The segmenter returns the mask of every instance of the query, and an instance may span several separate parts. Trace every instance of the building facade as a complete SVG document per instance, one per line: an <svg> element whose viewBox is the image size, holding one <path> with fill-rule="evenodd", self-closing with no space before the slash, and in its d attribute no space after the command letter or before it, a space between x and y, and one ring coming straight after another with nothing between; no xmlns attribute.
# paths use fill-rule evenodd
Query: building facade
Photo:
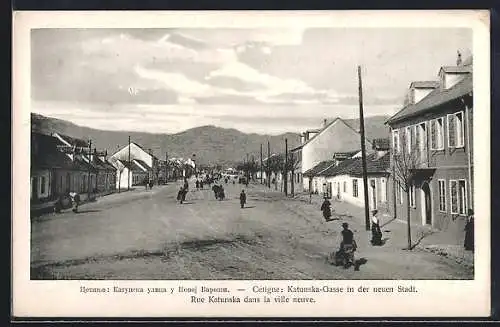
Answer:
<svg viewBox="0 0 500 327"><path fill-rule="evenodd" d="M303 191L309 192L313 186L312 180L303 174L324 160L332 160L333 153L357 151L361 148L361 138L359 133L349 125L342 118L337 118L329 123L325 120L323 128L309 136L309 132L301 138L304 143L291 151L300 157L300 172L303 177L301 181ZM367 148L371 148L371 142L366 139L366 144Z"/></svg>
<svg viewBox="0 0 500 327"><path fill-rule="evenodd" d="M470 62L465 64L458 61L456 66L445 66L440 69L438 83L411 83L409 93L409 100L406 106L387 121L391 129L392 138L391 151L391 169L395 172L391 182L391 188L394 216L401 219L406 219L407 195L398 179L397 167L405 153L412 158L412 177L411 186L408 190L411 219L413 223L428 226L455 234L457 242L461 242L467 209L473 208L473 123L473 99L472 66ZM426 85L425 95L420 98L413 97L417 85Z"/></svg>

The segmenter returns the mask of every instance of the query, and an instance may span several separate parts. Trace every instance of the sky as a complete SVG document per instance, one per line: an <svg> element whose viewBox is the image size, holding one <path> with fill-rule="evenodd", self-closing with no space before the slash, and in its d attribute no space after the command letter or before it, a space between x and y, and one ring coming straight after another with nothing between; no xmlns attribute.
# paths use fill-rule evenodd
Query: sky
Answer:
<svg viewBox="0 0 500 327"><path fill-rule="evenodd" d="M456 65L457 51L461 52L464 58L471 55L473 30L453 28L400 28L396 29L354 28L296 28L292 29L223 29L219 28L145 29L36 29L31 31L31 89L32 111L43 115L67 120L79 125L100 129L162 133L176 133L193 127L208 125L237 129L248 133L277 134L285 132L297 132L321 126L323 120L336 117L357 118L359 111L357 65L362 66L364 116L391 115L401 109L405 94L410 83L419 80L436 80L440 66Z"/></svg>

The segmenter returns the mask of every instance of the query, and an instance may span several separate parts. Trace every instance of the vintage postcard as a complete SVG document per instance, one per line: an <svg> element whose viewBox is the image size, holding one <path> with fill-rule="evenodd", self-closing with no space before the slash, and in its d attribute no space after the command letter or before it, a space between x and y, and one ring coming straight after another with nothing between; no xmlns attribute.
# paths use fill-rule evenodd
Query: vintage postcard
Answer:
<svg viewBox="0 0 500 327"><path fill-rule="evenodd" d="M490 86L489 15L488 11L174 12L122 12L14 12L13 46L13 316L20 317L349 317L488 316L490 311L490 188L489 143Z"/></svg>

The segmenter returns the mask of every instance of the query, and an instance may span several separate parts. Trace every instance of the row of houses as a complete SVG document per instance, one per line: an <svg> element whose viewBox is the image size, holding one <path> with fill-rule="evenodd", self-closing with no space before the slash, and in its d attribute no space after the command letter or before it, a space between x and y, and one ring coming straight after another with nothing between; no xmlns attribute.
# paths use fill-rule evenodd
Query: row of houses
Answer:
<svg viewBox="0 0 500 327"><path fill-rule="evenodd" d="M30 198L32 207L41 207L53 205L56 200L67 195L71 192L79 193L82 201L105 195L132 187L149 183L160 184L170 179L176 179L186 174L186 165L191 168L196 165L192 159L187 163L181 159L177 158L167 159L163 161L154 156L151 150L147 151L137 143L132 142L108 157L107 150L101 151L91 147L90 142L58 133L47 134L34 130L31 134L31 157Z"/></svg>
<svg viewBox="0 0 500 327"><path fill-rule="evenodd" d="M402 108L385 122L387 129L386 137L366 140L369 209L377 209L392 217L404 219L406 215L407 203L406 191L396 172L403 153L412 158L411 181L408 190L412 222L455 233L460 240L468 208L473 208L473 152L472 147L473 95L472 58L462 62L459 54L456 66L441 66L436 81L415 81L410 84ZM293 177L295 189L351 203L360 206L364 206L364 196L360 138L359 132L339 117L329 122L324 120L322 128L304 131L301 136L301 145L290 151L298 161Z"/></svg>

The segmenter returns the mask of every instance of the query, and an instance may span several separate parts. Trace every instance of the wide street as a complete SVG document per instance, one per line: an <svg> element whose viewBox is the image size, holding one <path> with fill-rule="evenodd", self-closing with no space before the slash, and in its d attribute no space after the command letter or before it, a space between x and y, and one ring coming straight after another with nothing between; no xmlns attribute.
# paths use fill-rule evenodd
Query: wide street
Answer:
<svg viewBox="0 0 500 327"><path fill-rule="evenodd" d="M388 239L383 247L372 247L368 241L370 237L357 218L345 216L330 222L324 222L318 207L295 199L285 198L283 194L258 185L225 185L226 201L216 201L211 190L194 190L194 183L190 182L190 191L184 204L177 203L175 198L179 185L173 181L166 186L157 186L151 190L140 189L99 198L96 202L82 205L77 215L68 210L60 214L49 214L32 220L31 279L408 279L463 279L472 277L471 271L448 259L426 252L401 250L406 245L387 231ZM328 253L338 248L341 226L343 221L350 222L359 246L356 257L362 264L359 271L331 265L327 260ZM248 196L247 208L240 209L238 197L242 188L246 189Z"/></svg>

